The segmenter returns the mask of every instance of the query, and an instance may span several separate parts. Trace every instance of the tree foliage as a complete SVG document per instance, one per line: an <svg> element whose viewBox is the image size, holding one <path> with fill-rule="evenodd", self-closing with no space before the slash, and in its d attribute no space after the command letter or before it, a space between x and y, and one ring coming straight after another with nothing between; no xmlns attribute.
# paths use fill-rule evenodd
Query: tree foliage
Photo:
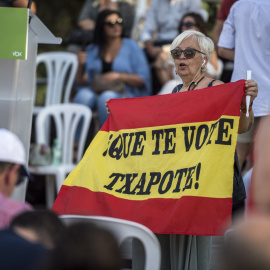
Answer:
<svg viewBox="0 0 270 270"><path fill-rule="evenodd" d="M85 0L35 0L37 7L37 15L39 18L56 37L60 37L64 40L61 45L57 45L39 44L39 52L61 50L65 50L66 46L64 42L67 37L69 36L71 32L77 28L77 21L79 14Z"/></svg>

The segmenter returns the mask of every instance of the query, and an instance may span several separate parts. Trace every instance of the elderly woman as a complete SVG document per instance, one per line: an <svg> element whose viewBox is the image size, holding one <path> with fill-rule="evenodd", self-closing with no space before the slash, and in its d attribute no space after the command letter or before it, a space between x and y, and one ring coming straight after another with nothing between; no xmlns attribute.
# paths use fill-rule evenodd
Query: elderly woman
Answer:
<svg viewBox="0 0 270 270"><path fill-rule="evenodd" d="M173 59L177 73L181 78L183 83L178 85L173 89L173 93L179 92L203 90L204 88L223 84L223 82L218 80L214 80L205 75L206 72L205 67L209 60L214 49L214 45L211 39L200 32L193 30L187 30L176 37L171 45L171 56ZM170 255L171 269L210 269L211 247L211 236L180 235L170 235ZM251 96L251 104L256 97L258 92L257 83L252 80L245 81L245 91L242 100L242 104L240 108L240 119L238 132L241 133L247 132L251 127L254 121L254 117L252 109L252 104L249 108L250 116L248 119L245 114L246 106L246 95ZM234 183L233 200L233 214L244 207L245 191L236 156L235 165L234 182L238 180L238 183Z"/></svg>
<svg viewBox="0 0 270 270"><path fill-rule="evenodd" d="M162 85L162 87L159 94L166 94L171 92L172 85L176 86L175 85L175 79L181 81L181 79L175 71L174 63L170 57L170 53L168 49L168 52L164 51L160 53L155 63L156 71L158 77ZM179 34L185 31L190 30L194 30L202 32L207 37L206 24L201 16L197 13L191 12L192 13L187 13L183 16L181 20L178 28ZM218 59L216 50L213 50L213 52L208 60L206 68L206 72L207 76L217 80L220 77L222 68L222 61Z"/></svg>
<svg viewBox="0 0 270 270"><path fill-rule="evenodd" d="M213 80L205 75L206 70L205 68L210 57L214 49L214 45L211 39L200 32L193 30L189 30L183 32L175 38L171 45L171 57L173 58L177 74L181 77L183 84L177 85L172 92L181 92L201 89L212 86L223 84L223 82L218 80ZM252 108L252 103L258 93L257 83L252 80L249 80L244 83L246 88L242 100L242 104L240 108L240 119L238 132L241 133L247 132L252 126L254 119ZM248 119L245 115L245 104L247 95L251 96L250 116Z"/></svg>
<svg viewBox="0 0 270 270"><path fill-rule="evenodd" d="M92 109L97 108L101 126L107 118L106 109L104 106L106 100L111 98L134 97L147 96L151 94L151 82L150 73L147 61L143 52L136 42L130 39L123 37L123 20L119 12L114 10L106 9L99 13L97 17L93 44L88 46L86 52L80 52L78 56L80 65L79 66L77 80L81 85L85 84L88 87L81 87L74 98L74 102L86 105Z"/></svg>
<svg viewBox="0 0 270 270"><path fill-rule="evenodd" d="M190 91L199 91L205 88L222 84L224 82L207 77L205 67L214 49L214 45L211 39L207 37L202 33L194 30L186 30L175 38L171 45L171 56L175 65L176 71L181 78L183 83L176 86L172 91L172 93ZM212 240L211 236L187 235L161 235L157 235L160 242L162 255L161 270L198 270L210 270L211 246ZM240 108L240 119L238 132L241 133L247 132L252 126L254 119L252 108L252 101L256 98L258 91L257 83L252 80L245 81L245 91L242 100L242 104ZM243 210L245 197L246 197L244 186L237 160L237 156L235 156L233 199L233 215L236 211ZM139 243L135 243L133 247L133 269L138 270L143 269L144 260L142 250L139 245ZM251 96L251 105L249 108L250 115L248 119L246 116L246 95Z"/></svg>
<svg viewBox="0 0 270 270"><path fill-rule="evenodd" d="M174 62L177 73L181 78L183 83L176 86L172 91L172 93L190 91L203 91L204 88L222 84L224 82L207 77L205 67L214 49L214 45L211 39L207 37L202 33L194 30L186 30L175 38L171 45L171 56ZM176 270L209 270L210 268L212 237L199 235L177 235L157 235L161 244L162 260L161 270L169 269ZM245 81L245 91L242 99L242 103L240 109L239 133L243 133L249 130L253 123L254 119L252 105L249 107L250 117L246 117L245 112L246 95L251 96L251 104L257 95L258 91L257 83L252 80ZM236 211L243 210L244 202L246 195L236 156L234 170L233 211L233 215ZM143 269L143 255L138 243L133 246L134 270Z"/></svg>

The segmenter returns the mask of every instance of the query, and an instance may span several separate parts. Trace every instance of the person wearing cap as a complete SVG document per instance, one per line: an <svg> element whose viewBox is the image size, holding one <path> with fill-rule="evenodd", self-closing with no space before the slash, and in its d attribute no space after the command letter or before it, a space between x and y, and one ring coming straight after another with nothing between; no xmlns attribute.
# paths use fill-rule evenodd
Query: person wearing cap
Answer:
<svg viewBox="0 0 270 270"><path fill-rule="evenodd" d="M15 201L10 198L13 192L15 187L20 181L22 176L29 176L25 166L26 164L26 155L24 147L22 143L18 137L13 133L5 129L0 129L0 229L7 228L12 218L18 214L22 212L32 210L31 206L25 202Z"/></svg>

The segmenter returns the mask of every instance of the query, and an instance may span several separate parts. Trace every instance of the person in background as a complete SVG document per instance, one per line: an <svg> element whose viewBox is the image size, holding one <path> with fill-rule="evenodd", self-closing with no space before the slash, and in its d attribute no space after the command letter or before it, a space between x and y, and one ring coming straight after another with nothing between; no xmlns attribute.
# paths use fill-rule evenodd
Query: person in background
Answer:
<svg viewBox="0 0 270 270"><path fill-rule="evenodd" d="M222 0L220 7L217 14L215 24L213 30L212 38L214 42L215 45L217 46L219 39L221 33L223 28L223 25L229 14L230 10L230 9L232 6L237 0Z"/></svg>
<svg viewBox="0 0 270 270"><path fill-rule="evenodd" d="M245 220L238 223L233 229L228 231L225 236L224 247L223 261L222 262L224 270L230 269L231 270L238 270L242 269L249 270L266 270L270 269L270 219L269 215L264 214L252 213Z"/></svg>
<svg viewBox="0 0 270 270"><path fill-rule="evenodd" d="M237 142L237 151L239 159L240 168L243 169L243 165L249 153L252 146L253 134L261 117L269 115L270 107L270 93L269 89L270 81L269 73L270 67L270 49L269 45L270 35L270 2L267 0L259 0L255 1L251 0L243 0L235 2L231 9L228 17L223 26L222 32L219 39L218 46L218 54L222 57L235 62L231 81L233 82L246 77L247 70L252 70L252 78L258 83L260 91L253 105L255 119L255 123L251 130L244 134L239 134Z"/></svg>
<svg viewBox="0 0 270 270"><path fill-rule="evenodd" d="M264 214L270 215L270 115L269 115L262 118L259 124L257 131L255 135L254 150L254 163L251 181L250 190L252 200L251 201L252 205L251 204L252 209Z"/></svg>
<svg viewBox="0 0 270 270"><path fill-rule="evenodd" d="M0 269L2 270L6 269L7 270L31 270L42 261L47 254L47 250L41 245L36 243L33 243L22 237L10 229L0 230Z"/></svg>
<svg viewBox="0 0 270 270"><path fill-rule="evenodd" d="M150 4L149 8L146 14L146 18L143 29L141 35L141 40L144 44L147 53L151 59L156 59L159 54L162 50L161 46L167 44L171 44L172 40L177 36L179 24L181 19L184 14L190 12L194 12L201 13L207 21L208 15L202 10L201 5L201 0L186 0L182 1L176 0L152 0Z"/></svg>
<svg viewBox="0 0 270 270"><path fill-rule="evenodd" d="M117 0L85 0L84 4L79 16L78 21L78 25L81 29L86 30L94 30L97 17L98 13L106 9L110 9L119 11L122 15L122 17L125 22L123 26L123 31L127 37L131 37L131 32L135 15L135 1L131 0L130 1L126 0L119 1Z"/></svg>
<svg viewBox="0 0 270 270"><path fill-rule="evenodd" d="M65 228L64 224L62 222L56 214L51 211L47 210L36 210L34 211L30 211L24 212L14 217L10 224L10 228L18 235L22 237L31 242L36 243L43 245L46 249L53 249L58 241L60 235Z"/></svg>
<svg viewBox="0 0 270 270"><path fill-rule="evenodd" d="M32 210L31 206L25 202L15 201L10 198L13 192L15 187L21 180L20 176L29 176L25 166L26 166L26 155L24 147L22 143L18 137L13 133L5 129L0 129L0 195L0 230L8 227L12 218L18 214L27 211Z"/></svg>
<svg viewBox="0 0 270 270"><path fill-rule="evenodd" d="M160 79L162 86L161 90L159 94L171 93L172 89L176 86L177 82L181 82L180 78L175 71L174 64L172 60L170 60L170 54L169 50L167 51L162 51L157 58L155 62L155 65L157 76ZM206 35L207 35L206 30L206 25L203 19L200 14L192 12L193 13L186 13L182 18L179 25L179 33L183 33L181 32L192 29L199 31ZM206 66L206 72L207 76L215 79L219 77L219 67L220 63L218 59L216 50L214 50Z"/></svg>
<svg viewBox="0 0 270 270"><path fill-rule="evenodd" d="M213 41L217 50L217 46L221 32L222 31L223 25L229 14L231 6L238 0L222 0L216 19L213 30L212 37ZM225 82L225 83L230 82L233 70L234 62L224 58L220 57L223 63L223 71L220 79Z"/></svg>
<svg viewBox="0 0 270 270"><path fill-rule="evenodd" d="M153 89L153 94L157 94L159 92L162 85L159 81L159 79L156 75L155 67L156 66L152 65L162 51L167 49L166 45L170 45L173 39L177 36L179 24L182 17L185 13L191 12L200 13L207 22L208 16L206 11L201 8L201 0L151 0L149 8L146 14L145 19L144 25L140 37L140 41L144 44L144 48L148 61L151 66L152 81Z"/></svg>
<svg viewBox="0 0 270 270"><path fill-rule="evenodd" d="M214 45L213 41L202 33L194 30L188 30L183 32L175 38L171 45L171 56L174 62L177 73L181 78L183 83L176 86L171 93L176 93L190 91L201 91L205 88L223 84L224 82L207 77L205 73L205 67L214 49ZM161 270L183 270L210 269L211 255L211 244L212 240L210 236L194 235L185 235L175 234L173 235L157 234L161 247L162 260L161 261ZM248 108L250 113L250 117L246 119L246 95L251 96L251 102L257 97L258 91L258 86L256 82L248 79L245 83L245 90L242 99L242 104L239 109L240 111L240 118L239 122L238 133L243 133L250 129L254 120L253 116L252 105ZM244 206L246 195L244 186L238 164L237 155L235 155L234 174L232 217L234 222L234 215L240 213L244 214ZM141 246L135 242L133 246L134 270L138 270L143 269L144 257ZM107 113L111 114L107 104Z"/></svg>
<svg viewBox="0 0 270 270"><path fill-rule="evenodd" d="M106 100L113 98L151 96L151 77L147 61L143 52L136 42L130 39L123 37L123 19L118 11L110 10L107 9L99 13L97 17L93 43L87 47L86 52L82 52L78 53L79 63L77 80L80 84L86 86L79 89L74 99L74 103L83 104L93 109L97 106L98 114L101 126L107 119L105 104Z"/></svg>
<svg viewBox="0 0 270 270"><path fill-rule="evenodd" d="M39 270L111 270L120 270L122 265L120 250L115 237L108 231L89 223L80 222L80 223L73 224L66 228L60 235L58 243L48 256L36 269Z"/></svg>
<svg viewBox="0 0 270 270"><path fill-rule="evenodd" d="M13 7L26 8L28 5L28 0L0 0L0 7ZM36 13L36 6L35 2L32 2L31 7L32 12Z"/></svg>

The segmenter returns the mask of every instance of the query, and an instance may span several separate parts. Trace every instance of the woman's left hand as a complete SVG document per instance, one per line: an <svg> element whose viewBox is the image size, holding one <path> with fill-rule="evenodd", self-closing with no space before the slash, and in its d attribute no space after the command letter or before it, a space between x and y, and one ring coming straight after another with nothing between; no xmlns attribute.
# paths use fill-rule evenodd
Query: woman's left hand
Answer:
<svg viewBox="0 0 270 270"><path fill-rule="evenodd" d="M108 115L110 115L110 110L108 106L108 101L110 100L106 100L105 105L107 112Z"/></svg>
<svg viewBox="0 0 270 270"><path fill-rule="evenodd" d="M120 74L116 72L107 72L103 74L102 78L105 84L106 83L110 83L115 80L118 79L120 79Z"/></svg>
<svg viewBox="0 0 270 270"><path fill-rule="evenodd" d="M246 80L245 83L245 87L244 94L242 98L242 104L246 104L246 96L250 96L251 97L250 100L250 104L252 104L253 100L257 97L258 93L258 87L257 83L253 80Z"/></svg>

